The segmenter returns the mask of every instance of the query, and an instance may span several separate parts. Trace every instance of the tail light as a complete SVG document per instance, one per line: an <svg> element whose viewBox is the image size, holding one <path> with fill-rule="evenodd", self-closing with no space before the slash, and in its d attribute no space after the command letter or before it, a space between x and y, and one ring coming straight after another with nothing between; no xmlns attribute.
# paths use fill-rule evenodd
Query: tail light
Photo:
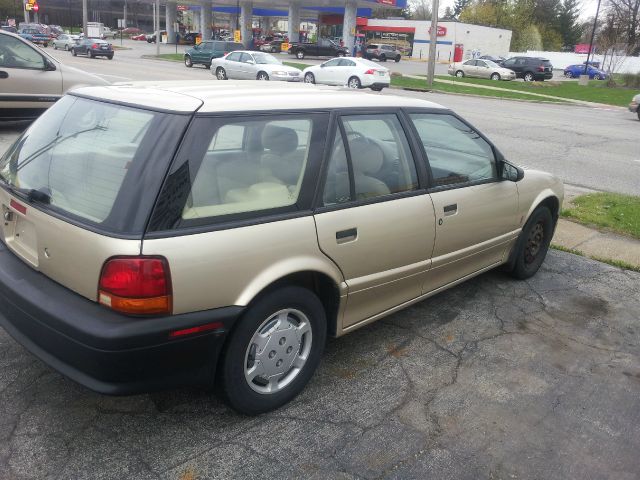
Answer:
<svg viewBox="0 0 640 480"><path fill-rule="evenodd" d="M543 65L539 65L541 66L538 66L537 70L541 72L544 72L545 68Z"/></svg>
<svg viewBox="0 0 640 480"><path fill-rule="evenodd" d="M92 48L91 46L92 49L97 49L98 47L98 45L96 44L92 44Z"/></svg>
<svg viewBox="0 0 640 480"><path fill-rule="evenodd" d="M162 257L157 257L135 256L137 257L115 257L106 261L101 272L98 291L98 302L116 311L132 315L169 314L172 310L172 289L170 272L167 260Z"/></svg>
<svg viewBox="0 0 640 480"><path fill-rule="evenodd" d="M366 75L371 75L375 74L376 70L374 69L370 69L366 71L363 73Z"/></svg>

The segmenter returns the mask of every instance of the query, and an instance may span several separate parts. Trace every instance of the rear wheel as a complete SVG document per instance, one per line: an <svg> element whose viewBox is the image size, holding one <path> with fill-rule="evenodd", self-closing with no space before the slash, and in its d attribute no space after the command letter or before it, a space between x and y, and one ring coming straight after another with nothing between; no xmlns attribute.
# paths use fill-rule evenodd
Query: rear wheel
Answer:
<svg viewBox="0 0 640 480"><path fill-rule="evenodd" d="M532 72L526 72L523 77L523 78L525 82L529 82L534 81L534 76Z"/></svg>
<svg viewBox="0 0 640 480"><path fill-rule="evenodd" d="M305 55L304 51L300 50L296 52L296 58L299 59L304 59Z"/></svg>
<svg viewBox="0 0 640 480"><path fill-rule="evenodd" d="M67 51L69 50L69 46L66 44L65 43L64 50Z"/></svg>
<svg viewBox="0 0 640 480"><path fill-rule="evenodd" d="M399 56L398 54L395 58L395 62L397 63L400 62L401 58L400 54Z"/></svg>
<svg viewBox="0 0 640 480"><path fill-rule="evenodd" d="M497 73L493 73L490 78L491 80L498 81L501 79L500 75Z"/></svg>
<svg viewBox="0 0 640 480"><path fill-rule="evenodd" d="M266 81L270 80L269 79L269 77L267 73L265 72L259 72L257 75L257 80Z"/></svg>
<svg viewBox="0 0 640 480"><path fill-rule="evenodd" d="M272 47L271 50L272 53L277 53L278 49L276 47Z"/></svg>
<svg viewBox="0 0 640 480"><path fill-rule="evenodd" d="M638 120L640 120L640 107L637 112Z"/></svg>
<svg viewBox="0 0 640 480"><path fill-rule="evenodd" d="M109 55L107 58L110 60L112 60L114 56L113 55Z"/></svg>
<svg viewBox="0 0 640 480"><path fill-rule="evenodd" d="M92 51L89 52L89 57L93 59L94 57L95 59L95 57Z"/></svg>
<svg viewBox="0 0 640 480"><path fill-rule="evenodd" d="M226 80L227 78L226 72L224 68L222 67L218 67L216 70L216 78L219 80Z"/></svg>
<svg viewBox="0 0 640 480"><path fill-rule="evenodd" d="M77 56L77 53L75 49L72 49L71 52L74 57Z"/></svg>
<svg viewBox="0 0 640 480"><path fill-rule="evenodd" d="M337 57L344 57L345 55L345 53L343 52L338 52L337 55Z"/></svg>
<svg viewBox="0 0 640 480"><path fill-rule="evenodd" d="M194 65L193 64L191 57L189 55L185 55L184 60L184 61L186 67L190 68Z"/></svg>
<svg viewBox="0 0 640 480"><path fill-rule="evenodd" d="M354 76L354 77L349 78L347 85L350 88L357 89L361 88L361 83L359 79L359 78Z"/></svg>
<svg viewBox="0 0 640 480"><path fill-rule="evenodd" d="M48 44L49 43L45 43L43 44L44 48L47 48Z"/></svg>
<svg viewBox="0 0 640 480"><path fill-rule="evenodd" d="M519 279L525 279L531 277L538 271L546 256L551 240L554 228L554 223L551 213L547 207L543 206L538 206L525 225L516 245L515 260L513 269L511 275Z"/></svg>
<svg viewBox="0 0 640 480"><path fill-rule="evenodd" d="M310 72L309 72L305 74L304 78L304 82L306 83L315 84L315 76Z"/></svg>
<svg viewBox="0 0 640 480"><path fill-rule="evenodd" d="M462 70L458 70L456 73L456 77L463 78L465 75L463 71Z"/></svg>
<svg viewBox="0 0 640 480"><path fill-rule="evenodd" d="M58 50L57 44L54 43L53 46L54 50Z"/></svg>
<svg viewBox="0 0 640 480"><path fill-rule="evenodd" d="M290 286L275 291L257 300L241 318L227 342L221 357L222 363L219 373L219 385L228 404L241 413L253 415L276 409L293 399L308 383L319 363L326 339L326 318L322 304L315 294L304 288Z"/></svg>
<svg viewBox="0 0 640 480"><path fill-rule="evenodd" d="M594 77L595 80L601 80L601 78L600 74L595 74Z"/></svg>
<svg viewBox="0 0 640 480"><path fill-rule="evenodd" d="M382 62L386 62L387 60L386 55L384 54L382 54L379 59L381 63Z"/></svg>

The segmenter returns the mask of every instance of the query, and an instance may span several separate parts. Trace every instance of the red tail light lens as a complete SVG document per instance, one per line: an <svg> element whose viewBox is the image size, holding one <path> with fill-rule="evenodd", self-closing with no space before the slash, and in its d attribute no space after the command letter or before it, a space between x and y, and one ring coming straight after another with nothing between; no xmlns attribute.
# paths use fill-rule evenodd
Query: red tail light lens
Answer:
<svg viewBox="0 0 640 480"><path fill-rule="evenodd" d="M366 71L363 73L366 75L371 75L375 74L376 70L374 69L370 69Z"/></svg>
<svg viewBox="0 0 640 480"><path fill-rule="evenodd" d="M539 66L538 66L537 70L541 72L544 72L545 69L543 65Z"/></svg>
<svg viewBox="0 0 640 480"><path fill-rule="evenodd" d="M98 302L122 313L134 314L138 315L171 313L172 305L171 279L168 262L163 257L117 257L107 260L103 266L100 278L98 294Z"/></svg>
<svg viewBox="0 0 640 480"><path fill-rule="evenodd" d="M97 49L98 47L98 45L96 44L92 44L92 49Z"/></svg>

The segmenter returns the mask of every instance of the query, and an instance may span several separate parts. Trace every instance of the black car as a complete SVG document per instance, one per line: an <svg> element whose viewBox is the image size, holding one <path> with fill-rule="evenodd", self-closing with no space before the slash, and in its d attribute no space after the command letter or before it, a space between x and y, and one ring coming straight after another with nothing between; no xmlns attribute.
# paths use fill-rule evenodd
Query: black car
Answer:
<svg viewBox="0 0 640 480"><path fill-rule="evenodd" d="M291 55L295 55L297 59L302 59L308 56L341 57L350 55L348 49L337 44L330 39L322 38L316 43L304 43L292 42L287 52Z"/></svg>
<svg viewBox="0 0 640 480"><path fill-rule="evenodd" d="M500 56L484 55L479 57L479 59L488 60L492 61L497 64L501 66L503 66L505 59L506 61L505 57Z"/></svg>
<svg viewBox="0 0 640 480"><path fill-rule="evenodd" d="M549 60L541 57L532 57L516 56L508 59L503 62L502 66L516 72L516 78L522 78L526 81L543 81L546 79L551 79L553 76L553 67Z"/></svg>
<svg viewBox="0 0 640 480"><path fill-rule="evenodd" d="M71 47L71 52L74 57L79 54L88 56L92 58L99 56L106 56L109 60L113 59L114 52L111 44L103 40L87 38L79 40L79 43Z"/></svg>

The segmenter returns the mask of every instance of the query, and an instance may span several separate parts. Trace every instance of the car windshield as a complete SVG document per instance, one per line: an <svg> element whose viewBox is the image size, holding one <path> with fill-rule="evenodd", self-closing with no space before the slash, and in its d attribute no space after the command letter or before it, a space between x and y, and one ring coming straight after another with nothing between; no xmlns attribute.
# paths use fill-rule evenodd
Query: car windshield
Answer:
<svg viewBox="0 0 640 480"><path fill-rule="evenodd" d="M482 60L487 64L487 66L491 67L492 68L500 68L500 65L496 64L495 62L487 59Z"/></svg>
<svg viewBox="0 0 640 480"><path fill-rule="evenodd" d="M259 53L253 53L253 56L256 62L256 64L281 64L281 62L277 59L271 55L267 54Z"/></svg>

